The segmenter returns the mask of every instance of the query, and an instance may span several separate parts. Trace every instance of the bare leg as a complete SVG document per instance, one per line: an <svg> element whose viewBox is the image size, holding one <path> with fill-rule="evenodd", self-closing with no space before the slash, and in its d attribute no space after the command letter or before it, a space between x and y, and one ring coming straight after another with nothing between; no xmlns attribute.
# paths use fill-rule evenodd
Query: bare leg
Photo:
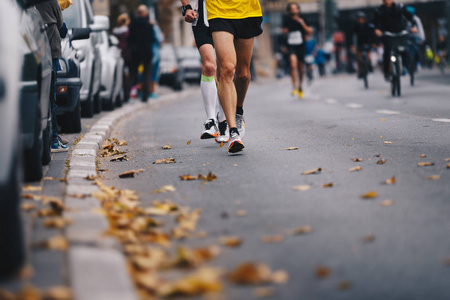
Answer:
<svg viewBox="0 0 450 300"><path fill-rule="evenodd" d="M245 98L251 78L250 69L250 65L252 54L254 38L249 39L236 39L235 44L236 53L240 53L237 57L236 72L235 82L234 80L237 96L237 105L241 107L243 106Z"/></svg>
<svg viewBox="0 0 450 300"><path fill-rule="evenodd" d="M295 54L290 54L289 58L290 64L291 78L294 91L295 90L298 88L297 83L297 75L298 63L297 58Z"/></svg>
<svg viewBox="0 0 450 300"><path fill-rule="evenodd" d="M236 89L233 81L234 79L236 64L236 54L234 46L234 36L230 33L222 31L217 32L213 32L212 35L217 56L218 65L220 69L218 92L219 99L221 103L228 122L229 128L236 127L236 112L237 98Z"/></svg>
<svg viewBox="0 0 450 300"><path fill-rule="evenodd" d="M302 89L302 87L305 71L305 66L304 62L298 62L299 79L299 89Z"/></svg>

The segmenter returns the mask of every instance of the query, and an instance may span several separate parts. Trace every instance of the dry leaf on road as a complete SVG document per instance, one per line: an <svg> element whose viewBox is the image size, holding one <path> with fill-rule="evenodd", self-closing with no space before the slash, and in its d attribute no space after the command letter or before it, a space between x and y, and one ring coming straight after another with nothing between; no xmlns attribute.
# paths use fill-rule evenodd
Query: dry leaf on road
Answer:
<svg viewBox="0 0 450 300"><path fill-rule="evenodd" d="M283 241L284 237L281 235L265 235L261 237L261 241L265 243L278 243Z"/></svg>
<svg viewBox="0 0 450 300"><path fill-rule="evenodd" d="M435 162L420 162L416 165L419 167L432 166L436 165L433 163Z"/></svg>
<svg viewBox="0 0 450 300"><path fill-rule="evenodd" d="M169 145L164 145L162 148L162 149L167 150L168 150L173 148Z"/></svg>
<svg viewBox="0 0 450 300"><path fill-rule="evenodd" d="M396 178L394 175L393 177L382 182L382 184L391 185L395 184L396 182Z"/></svg>
<svg viewBox="0 0 450 300"><path fill-rule="evenodd" d="M33 186L28 183L22 188L22 191L27 192L31 192L42 191L42 186Z"/></svg>
<svg viewBox="0 0 450 300"><path fill-rule="evenodd" d="M315 169L302 172L302 175L308 175L320 173L322 170L322 168L318 167L320 168L317 168Z"/></svg>
<svg viewBox="0 0 450 300"><path fill-rule="evenodd" d="M129 157L128 159L127 155L122 155L111 159L110 162L123 161L128 161Z"/></svg>
<svg viewBox="0 0 450 300"><path fill-rule="evenodd" d="M275 288L271 287L260 287L253 289L252 294L255 298L264 298L273 297L276 293L276 292Z"/></svg>
<svg viewBox="0 0 450 300"><path fill-rule="evenodd" d="M189 142L188 140L186 144L189 145L191 144L191 140L189 140Z"/></svg>
<svg viewBox="0 0 450 300"><path fill-rule="evenodd" d="M394 142L390 141L384 141L384 144L392 144Z"/></svg>
<svg viewBox="0 0 450 300"><path fill-rule="evenodd" d="M297 235L308 234L312 232L312 227L308 225L304 225L306 226L303 226L290 230L290 234L293 235Z"/></svg>
<svg viewBox="0 0 450 300"><path fill-rule="evenodd" d="M426 154L422 154L421 153L420 158L426 158L428 156Z"/></svg>
<svg viewBox="0 0 450 300"><path fill-rule="evenodd" d="M176 163L176 160L173 158L169 158L165 159L159 159L152 163L155 164L165 164Z"/></svg>
<svg viewBox="0 0 450 300"><path fill-rule="evenodd" d="M73 299L73 294L70 288L63 286L54 286L56 287L51 287L43 291L43 299L46 300L69 300Z"/></svg>
<svg viewBox="0 0 450 300"><path fill-rule="evenodd" d="M364 243L370 243L374 241L375 240L375 236L373 235L366 235L368 236L364 236L362 239Z"/></svg>
<svg viewBox="0 0 450 300"><path fill-rule="evenodd" d="M348 281L342 281L338 283L337 288L337 289L341 291L345 291L351 289L352 287L352 283Z"/></svg>
<svg viewBox="0 0 450 300"><path fill-rule="evenodd" d="M144 169L139 169L137 170L132 170L126 171L120 174L119 173L119 178L134 178L135 173L136 174L140 174L138 173L145 171Z"/></svg>
<svg viewBox="0 0 450 300"><path fill-rule="evenodd" d="M247 211L243 210L238 210L237 212L236 210L236 215L242 217L242 216L246 216L247 215Z"/></svg>
<svg viewBox="0 0 450 300"><path fill-rule="evenodd" d="M386 163L386 160L382 158L380 158L376 163L376 164L381 165Z"/></svg>
<svg viewBox="0 0 450 300"><path fill-rule="evenodd" d="M267 265L262 263L247 262L240 265L233 270L228 274L228 279L232 282L236 284L253 285L257 285L261 284L270 283L272 278L271 279L272 273L270 269Z"/></svg>
<svg viewBox="0 0 450 300"><path fill-rule="evenodd" d="M440 179L440 175L429 175L431 176L427 176L426 179L427 180L438 180Z"/></svg>
<svg viewBox="0 0 450 300"><path fill-rule="evenodd" d="M300 148L296 147L288 147L290 148L285 148L285 150L290 150L288 151L293 150L297 150Z"/></svg>
<svg viewBox="0 0 450 300"><path fill-rule="evenodd" d="M36 209L36 205L32 203L22 203L21 206L22 210L26 211L30 211Z"/></svg>
<svg viewBox="0 0 450 300"><path fill-rule="evenodd" d="M364 160L361 158L352 158L351 160L355 162L361 162Z"/></svg>
<svg viewBox="0 0 450 300"><path fill-rule="evenodd" d="M362 167L361 166L358 166L348 169L348 172L353 172L362 170Z"/></svg>
<svg viewBox="0 0 450 300"><path fill-rule="evenodd" d="M366 199L371 199L376 198L378 197L378 193L374 191L371 191L365 194L361 195L361 198Z"/></svg>
<svg viewBox="0 0 450 300"><path fill-rule="evenodd" d="M158 190L155 190L152 192L157 193L163 193L172 192L176 191L176 188L174 186L170 185L166 185L162 187Z"/></svg>
<svg viewBox="0 0 450 300"><path fill-rule="evenodd" d="M322 279L327 277L331 274L331 270L328 268L324 266L317 266L315 269L315 274L317 278Z"/></svg>
<svg viewBox="0 0 450 300"><path fill-rule="evenodd" d="M325 183L327 184L322 184L322 187L325 188L330 188L334 186L334 183Z"/></svg>
<svg viewBox="0 0 450 300"><path fill-rule="evenodd" d="M445 167L448 169L450 169L450 163Z"/></svg>
<svg viewBox="0 0 450 300"><path fill-rule="evenodd" d="M54 217L56 218L51 218L43 220L43 226L47 228L63 228L71 224L72 224L72 220L61 217Z"/></svg>
<svg viewBox="0 0 450 300"><path fill-rule="evenodd" d="M51 250L57 250L64 251L68 249L69 243L65 237L61 236L55 236L39 243L38 242L38 246Z"/></svg>
<svg viewBox="0 0 450 300"><path fill-rule="evenodd" d="M230 247L239 247L242 243L242 239L238 237L231 236L227 236L225 237L220 237L218 240L219 243L225 246Z"/></svg>
<svg viewBox="0 0 450 300"><path fill-rule="evenodd" d="M392 206L393 205L393 201L388 199L386 200L382 200L384 201L380 202L380 205L384 207Z"/></svg>
<svg viewBox="0 0 450 300"><path fill-rule="evenodd" d="M312 187L309 185L301 185L297 186L294 186L293 189L295 191L305 191L310 189Z"/></svg>

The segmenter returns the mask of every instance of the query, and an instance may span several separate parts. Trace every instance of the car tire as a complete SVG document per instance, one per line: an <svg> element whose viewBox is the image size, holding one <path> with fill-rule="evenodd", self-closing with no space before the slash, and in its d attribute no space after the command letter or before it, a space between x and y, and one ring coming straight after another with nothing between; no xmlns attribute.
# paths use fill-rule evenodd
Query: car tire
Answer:
<svg viewBox="0 0 450 300"><path fill-rule="evenodd" d="M0 246L0 258L0 279L9 277L15 274L25 262L25 251L21 218L19 203L20 204L20 169L17 156L13 161L14 162L8 182L4 186L0 186L0 195L2 195L0 202Z"/></svg>
<svg viewBox="0 0 450 300"><path fill-rule="evenodd" d="M43 142L41 136L40 138L41 132L41 115L40 108L38 107L36 115L35 125L34 140L33 148L24 150L25 175L26 181L37 181L41 180L43 175L42 166L42 158Z"/></svg>
<svg viewBox="0 0 450 300"><path fill-rule="evenodd" d="M52 125L51 120L47 120L47 126L43 133L43 144L42 163L43 165L47 165L50 163L51 159L51 148L52 138L51 140L52 134ZM51 108L49 108L49 116L51 116Z"/></svg>
<svg viewBox="0 0 450 300"><path fill-rule="evenodd" d="M116 97L115 102L115 106L118 107L122 107L122 106L124 102L123 94L123 90L121 88L121 90L117 96Z"/></svg>
<svg viewBox="0 0 450 300"><path fill-rule="evenodd" d="M181 91L183 88L183 80L179 74L178 76L178 72L174 77L173 82L174 83L173 88L176 91Z"/></svg>
<svg viewBox="0 0 450 300"><path fill-rule="evenodd" d="M80 133L82 128L81 127L81 116L80 99L78 99L77 104L72 112L68 112L62 116L59 120L61 127L62 132L67 133Z"/></svg>
<svg viewBox="0 0 450 300"><path fill-rule="evenodd" d="M113 95L112 95L107 99L101 100L102 105L102 109L106 111L110 111L114 110L115 106L115 98L114 100Z"/></svg>
<svg viewBox="0 0 450 300"><path fill-rule="evenodd" d="M94 108L94 113L97 114L101 113L102 109L102 101L100 97L100 91L98 91L96 95L95 94L93 98Z"/></svg>
<svg viewBox="0 0 450 300"><path fill-rule="evenodd" d="M85 118L92 118L94 115L94 103L92 94L93 90L94 73L94 69L92 67L91 71L91 75L89 89L89 93L87 98L85 101L81 102L81 116Z"/></svg>

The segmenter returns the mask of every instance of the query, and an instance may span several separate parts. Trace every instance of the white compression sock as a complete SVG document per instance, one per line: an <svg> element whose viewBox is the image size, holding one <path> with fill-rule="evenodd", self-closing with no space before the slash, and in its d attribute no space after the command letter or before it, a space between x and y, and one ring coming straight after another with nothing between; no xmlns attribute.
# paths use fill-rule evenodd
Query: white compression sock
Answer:
<svg viewBox="0 0 450 300"><path fill-rule="evenodd" d="M211 119L215 120L216 118L215 114L216 112L217 90L216 83L214 79L214 76L206 76L202 75L201 78L201 90L207 119Z"/></svg>
<svg viewBox="0 0 450 300"><path fill-rule="evenodd" d="M225 115L221 104L219 100L219 98L217 98L218 100L219 111L218 116L218 121L221 122L225 121L226 120L226 116Z"/></svg>

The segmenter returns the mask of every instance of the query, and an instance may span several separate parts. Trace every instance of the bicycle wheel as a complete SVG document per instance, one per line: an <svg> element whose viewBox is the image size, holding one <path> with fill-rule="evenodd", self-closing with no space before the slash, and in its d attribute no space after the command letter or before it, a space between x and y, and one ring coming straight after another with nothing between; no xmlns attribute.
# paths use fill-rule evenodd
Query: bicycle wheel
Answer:
<svg viewBox="0 0 450 300"><path fill-rule="evenodd" d="M396 92L397 96L401 97L401 80L400 78L401 64L399 60L398 58L395 64L396 71L397 75L395 79L396 81Z"/></svg>

